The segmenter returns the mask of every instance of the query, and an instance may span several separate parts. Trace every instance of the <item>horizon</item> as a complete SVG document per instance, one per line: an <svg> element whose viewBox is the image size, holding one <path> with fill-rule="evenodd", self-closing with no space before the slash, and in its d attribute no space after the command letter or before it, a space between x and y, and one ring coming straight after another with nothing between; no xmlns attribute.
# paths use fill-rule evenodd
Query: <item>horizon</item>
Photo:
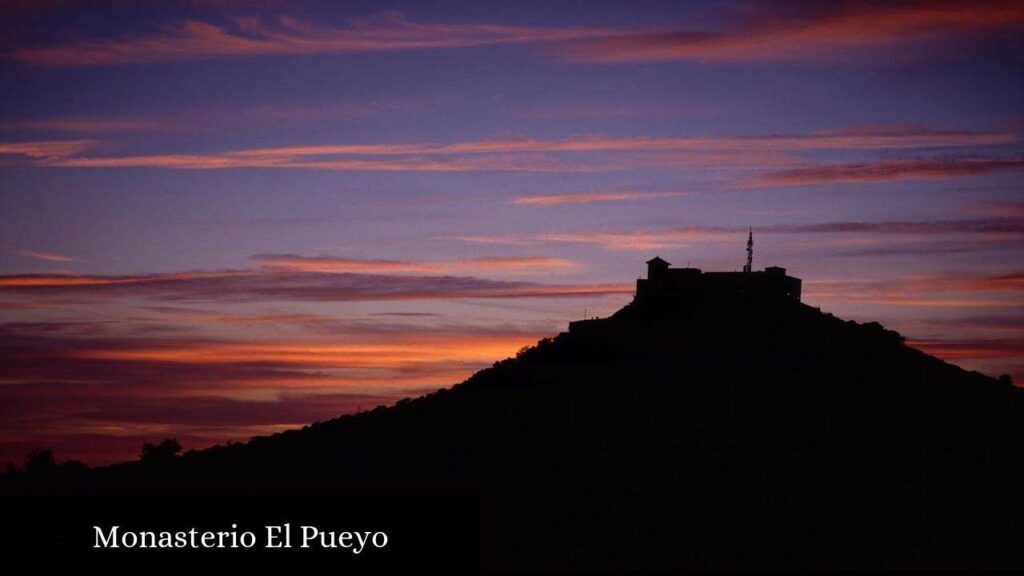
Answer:
<svg viewBox="0 0 1024 576"><path fill-rule="evenodd" d="M754 270L777 265L803 280L803 302L847 320L880 322L923 351L970 370L1024 382L1024 188L1024 115L1024 8L1013 2L823 3L813 8L750 0L740 2L522 3L171 3L140 6L9 2L1 7L0 75L6 92L0 107L0 460L18 463L35 447L96 466L136 458L143 443L175 437L190 450L298 427L451 385L585 316L607 316L629 301L650 257L705 270L741 270L749 227L754 230Z"/></svg>

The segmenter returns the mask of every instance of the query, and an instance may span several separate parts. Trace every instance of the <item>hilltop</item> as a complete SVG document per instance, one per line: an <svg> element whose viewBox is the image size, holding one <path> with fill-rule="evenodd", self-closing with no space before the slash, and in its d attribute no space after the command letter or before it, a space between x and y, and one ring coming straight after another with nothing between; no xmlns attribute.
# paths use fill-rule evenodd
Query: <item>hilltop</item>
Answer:
<svg viewBox="0 0 1024 576"><path fill-rule="evenodd" d="M607 319L589 321L481 371L459 385L423 397L240 444L196 452L165 462L123 464L53 482L57 491L128 494L249 491L282 493L468 494L479 501L480 561L484 567L664 567L687 568L776 567L1003 567L1024 565L1018 541L1024 524L1024 497L1019 490L1024 454L1024 392L1007 383L953 366L905 345L900 335L879 325L848 322L791 299L748 297L681 305L679 301L639 299Z"/></svg>

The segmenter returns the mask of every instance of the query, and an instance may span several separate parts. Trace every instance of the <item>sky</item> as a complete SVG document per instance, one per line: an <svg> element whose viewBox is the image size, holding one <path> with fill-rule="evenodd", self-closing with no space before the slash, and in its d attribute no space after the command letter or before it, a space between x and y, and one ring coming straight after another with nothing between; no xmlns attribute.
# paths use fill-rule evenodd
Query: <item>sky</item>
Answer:
<svg viewBox="0 0 1024 576"><path fill-rule="evenodd" d="M1019 2L657 2L651 1L433 2L4 1L0 10L0 461L19 461L34 447L97 465L135 458L142 443L174 436L188 449L250 438L373 407L452 384L583 317L608 315L626 303L651 256L708 270L740 270L749 226L754 228L754 268L779 264L804 281L804 302L847 319L882 322L916 347L964 367L1024 383L1024 5Z"/></svg>

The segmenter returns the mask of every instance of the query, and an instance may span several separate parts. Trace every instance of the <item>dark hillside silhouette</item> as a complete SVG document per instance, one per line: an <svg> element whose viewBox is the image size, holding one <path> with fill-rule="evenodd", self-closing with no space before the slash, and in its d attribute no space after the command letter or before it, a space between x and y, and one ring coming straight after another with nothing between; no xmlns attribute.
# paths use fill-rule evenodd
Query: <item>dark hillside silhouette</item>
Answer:
<svg viewBox="0 0 1024 576"><path fill-rule="evenodd" d="M52 491L132 493L246 489L301 493L467 493L479 497L480 563L485 567L859 568L1024 567L1024 476L1024 393L1006 382L961 369L906 346L901 336L878 325L847 322L801 303L797 299L738 294L726 299L639 299L609 318L585 323L480 372L454 388L379 409L232 446L94 470L85 480L53 481ZM15 479L8 478L8 494L26 489Z"/></svg>

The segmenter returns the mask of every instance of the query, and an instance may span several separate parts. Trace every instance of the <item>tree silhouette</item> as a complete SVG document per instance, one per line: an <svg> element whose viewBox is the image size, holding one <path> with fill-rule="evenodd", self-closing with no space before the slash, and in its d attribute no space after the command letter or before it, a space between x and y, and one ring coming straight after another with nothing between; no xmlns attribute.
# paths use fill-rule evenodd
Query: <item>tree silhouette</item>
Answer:
<svg viewBox="0 0 1024 576"><path fill-rule="evenodd" d="M158 444L144 443L140 454L141 461L146 462L154 462L170 460L178 454L182 449L180 444L176 439L170 438L164 440Z"/></svg>
<svg viewBox="0 0 1024 576"><path fill-rule="evenodd" d="M49 472L56 468L56 462L54 456L53 450L49 449L35 449L26 456L25 471L31 473Z"/></svg>

